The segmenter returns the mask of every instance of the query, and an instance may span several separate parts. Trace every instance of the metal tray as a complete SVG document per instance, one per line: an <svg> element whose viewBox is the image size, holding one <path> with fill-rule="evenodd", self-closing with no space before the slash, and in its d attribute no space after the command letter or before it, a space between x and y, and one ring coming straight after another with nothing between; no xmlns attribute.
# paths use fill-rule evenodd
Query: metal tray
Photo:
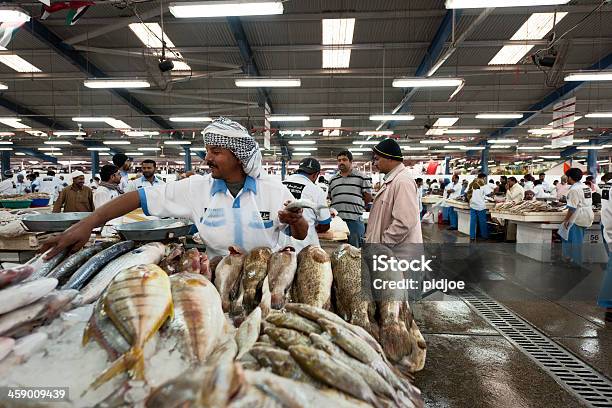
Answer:
<svg viewBox="0 0 612 408"><path fill-rule="evenodd" d="M184 236L188 234L193 225L192 221L181 219L163 219L161 220L146 221L124 224L115 226L115 230L126 240L143 241L160 241ZM175 224L177 222L182 222L186 225L178 227L170 227L171 224Z"/></svg>
<svg viewBox="0 0 612 408"><path fill-rule="evenodd" d="M62 232L74 224L90 215L90 212L69 212L65 213L49 213L26 215L22 218L23 224L32 232Z"/></svg>

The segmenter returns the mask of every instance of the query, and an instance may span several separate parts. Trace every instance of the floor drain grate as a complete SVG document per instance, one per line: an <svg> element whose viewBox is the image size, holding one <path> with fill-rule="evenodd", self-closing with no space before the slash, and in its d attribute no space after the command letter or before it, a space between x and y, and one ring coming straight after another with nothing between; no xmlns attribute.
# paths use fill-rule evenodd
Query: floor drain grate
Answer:
<svg viewBox="0 0 612 408"><path fill-rule="evenodd" d="M464 291L460 292L460 296L466 301L468 305L500 332L504 337L527 355L558 382L564 388L590 406L595 407L612 407L612 384L609 380L525 321L515 315L509 310L482 292L469 288Z"/></svg>

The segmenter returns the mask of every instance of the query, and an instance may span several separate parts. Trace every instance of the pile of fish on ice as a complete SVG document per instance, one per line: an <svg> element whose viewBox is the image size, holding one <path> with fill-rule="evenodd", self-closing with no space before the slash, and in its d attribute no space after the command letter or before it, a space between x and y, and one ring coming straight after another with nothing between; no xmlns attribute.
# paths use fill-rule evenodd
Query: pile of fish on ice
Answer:
<svg viewBox="0 0 612 408"><path fill-rule="evenodd" d="M59 406L124 406L271 407L332 406L418 407L423 405L419 390L410 383L410 374L423 368L425 357L425 342L405 301L369 302L361 297L361 255L359 249L343 244L331 257L320 247L308 246L297 255L290 246L277 252L261 247L246 253L234 247L226 257L208 260L206 254L174 244L149 243L134 249L134 241L93 245L67 257L65 252L46 262L40 257L25 265L0 272L0 379L2 386L70 386L70 400Z"/></svg>

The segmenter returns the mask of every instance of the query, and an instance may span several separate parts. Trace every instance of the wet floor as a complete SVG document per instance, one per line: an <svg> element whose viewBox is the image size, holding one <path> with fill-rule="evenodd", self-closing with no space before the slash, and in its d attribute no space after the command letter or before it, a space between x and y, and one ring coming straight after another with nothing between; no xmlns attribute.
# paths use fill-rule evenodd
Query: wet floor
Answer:
<svg viewBox="0 0 612 408"><path fill-rule="evenodd" d="M428 343L427 363L424 370L416 375L416 383L422 389L427 407L573 407L586 406L581 400L556 382L554 378L480 316L459 296L443 296L438 293L415 304L415 316ZM564 265L542 263L516 254L512 244L494 244L476 243L479 266L485 272L477 286L491 297L607 378L612 379L612 326L604 323L604 310L596 306L596 298L603 275L603 265L592 264L583 269L571 269ZM427 225L423 227L425 242L469 243L468 237L437 225Z"/></svg>

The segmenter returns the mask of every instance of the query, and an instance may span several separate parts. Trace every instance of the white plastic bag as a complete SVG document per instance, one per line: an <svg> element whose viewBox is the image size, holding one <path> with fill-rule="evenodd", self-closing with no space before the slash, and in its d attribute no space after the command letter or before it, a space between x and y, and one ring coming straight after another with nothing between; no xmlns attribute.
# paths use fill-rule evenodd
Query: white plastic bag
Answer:
<svg viewBox="0 0 612 408"><path fill-rule="evenodd" d="M428 211L422 218L421 221L421 223L426 224L433 224L434 222L434 215L433 213Z"/></svg>

